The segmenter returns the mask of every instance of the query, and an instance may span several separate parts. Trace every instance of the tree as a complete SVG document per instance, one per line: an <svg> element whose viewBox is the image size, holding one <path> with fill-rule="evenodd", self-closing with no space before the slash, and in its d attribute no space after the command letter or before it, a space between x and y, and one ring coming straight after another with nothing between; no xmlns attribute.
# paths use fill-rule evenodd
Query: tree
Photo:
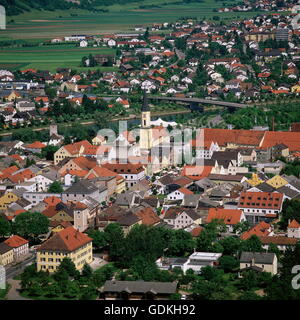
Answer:
<svg viewBox="0 0 300 320"><path fill-rule="evenodd" d="M93 239L93 245L96 249L100 249L106 246L107 244L107 235L106 233L98 230L89 230L88 232L88 236Z"/></svg>
<svg viewBox="0 0 300 320"><path fill-rule="evenodd" d="M151 281L155 280L158 274L158 269L155 263L155 262L147 260L142 256L138 256L133 259L133 260L131 264L131 270L135 273L137 274L138 278L143 280L146 281Z"/></svg>
<svg viewBox="0 0 300 320"><path fill-rule="evenodd" d="M15 218L15 222L13 224L13 229L15 233L25 238L32 237L34 238L38 236L38 235L45 234L49 231L49 222L48 218L44 215L38 212L24 212L19 215Z"/></svg>
<svg viewBox="0 0 300 320"><path fill-rule="evenodd" d="M242 279L240 280L240 284L243 289L248 291L256 287L257 287L258 283L258 277L255 271L250 270L248 271L244 271L242 274Z"/></svg>
<svg viewBox="0 0 300 320"><path fill-rule="evenodd" d="M66 271L69 277L73 278L78 276L79 275L79 271L77 270L75 265L73 261L70 258L66 257L61 261L61 262L58 268L58 271L56 272Z"/></svg>
<svg viewBox="0 0 300 320"><path fill-rule="evenodd" d="M172 255L178 256L182 256L187 252L192 252L195 247L195 244L191 234L183 230L174 230L168 246L168 253Z"/></svg>
<svg viewBox="0 0 300 320"><path fill-rule="evenodd" d="M242 242L242 251L255 252L262 252L263 250L261 241L256 235L252 235L250 238Z"/></svg>
<svg viewBox="0 0 300 320"><path fill-rule="evenodd" d="M244 222L240 222L235 225L234 224L233 231L233 232L239 235L245 232L249 229L250 226L248 221L242 221Z"/></svg>
<svg viewBox="0 0 300 320"><path fill-rule="evenodd" d="M110 256L112 260L120 260L124 255L124 236L123 231L120 225L116 223L110 223L104 230L107 243L108 243L110 250Z"/></svg>
<svg viewBox="0 0 300 320"><path fill-rule="evenodd" d="M59 148L60 147L56 146L49 145L47 146L46 147L42 149L42 156L47 159L45 160L49 160L53 161L54 159L54 154Z"/></svg>
<svg viewBox="0 0 300 320"><path fill-rule="evenodd" d="M239 238L231 237L226 237L219 241L223 248L223 254L226 255L234 255L239 251L241 243L241 241Z"/></svg>
<svg viewBox="0 0 300 320"><path fill-rule="evenodd" d="M235 258L231 256L228 256L224 255L219 259L220 265L221 268L226 272L231 272L235 270L239 267L239 261Z"/></svg>
<svg viewBox="0 0 300 320"><path fill-rule="evenodd" d="M91 278L93 274L93 270L88 264L84 264L84 266L82 270L82 276L87 278Z"/></svg>
<svg viewBox="0 0 300 320"><path fill-rule="evenodd" d="M77 283L73 281L71 282L72 281L68 282L65 293L64 292L64 296L65 296L72 299L77 297L80 291L80 290Z"/></svg>
<svg viewBox="0 0 300 320"><path fill-rule="evenodd" d="M11 235L11 224L6 220L0 216L0 238L1 238Z"/></svg>
<svg viewBox="0 0 300 320"><path fill-rule="evenodd" d="M50 193L59 193L63 192L63 189L61 183L59 181L55 181L49 186L48 191Z"/></svg>

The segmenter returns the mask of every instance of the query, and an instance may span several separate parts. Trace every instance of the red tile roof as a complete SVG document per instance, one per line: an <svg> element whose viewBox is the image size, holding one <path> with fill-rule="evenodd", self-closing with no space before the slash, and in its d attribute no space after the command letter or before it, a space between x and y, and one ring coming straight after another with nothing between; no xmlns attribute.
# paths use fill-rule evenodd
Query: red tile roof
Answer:
<svg viewBox="0 0 300 320"><path fill-rule="evenodd" d="M204 141L212 141L217 142L219 146L225 146L229 143L233 143L238 145L255 146L259 146L262 139L264 135L263 131L238 130L220 129L214 129L206 128L201 131L204 136Z"/></svg>
<svg viewBox="0 0 300 320"><path fill-rule="evenodd" d="M182 170L181 174L186 177L193 180L199 180L209 176L210 173L213 167L211 166L201 166L185 165L183 169Z"/></svg>
<svg viewBox="0 0 300 320"><path fill-rule="evenodd" d="M296 229L300 228L300 225L297 220L294 219L289 223L288 228L291 228Z"/></svg>
<svg viewBox="0 0 300 320"><path fill-rule="evenodd" d="M142 224L149 225L154 225L161 221L160 220L160 219L156 213L151 208L147 207L135 213L135 215L139 217L142 221Z"/></svg>
<svg viewBox="0 0 300 320"><path fill-rule="evenodd" d="M4 241L4 243L13 248L17 248L24 245L28 243L28 241L21 237L17 235L14 235L12 236L8 239Z"/></svg>
<svg viewBox="0 0 300 320"><path fill-rule="evenodd" d="M261 236L260 239L263 245L267 245L272 243L276 245L296 245L298 240L299 239L294 238L290 238L283 236Z"/></svg>
<svg viewBox="0 0 300 320"><path fill-rule="evenodd" d="M281 207L283 199L283 194L279 193L257 192L242 192L239 201L238 207L241 208L255 208L270 209L281 210Z"/></svg>
<svg viewBox="0 0 300 320"><path fill-rule="evenodd" d="M37 141L31 144L29 144L25 146L26 148L35 149L41 149L46 147L47 146L39 141Z"/></svg>
<svg viewBox="0 0 300 320"><path fill-rule="evenodd" d="M71 252L91 242L93 240L85 234L80 232L74 228L72 227L68 227L63 230L57 233L52 237L46 241L41 245L39 247L36 251L60 251Z"/></svg>
<svg viewBox="0 0 300 320"><path fill-rule="evenodd" d="M300 132L291 132L271 131L266 131L263 139L260 145L261 148L264 149L272 147L278 144L284 144L288 147L291 152L296 151L300 151Z"/></svg>
<svg viewBox="0 0 300 320"><path fill-rule="evenodd" d="M254 226L249 230L243 233L240 238L243 240L249 239L252 235L261 236L267 236L270 234L271 230L271 225L263 221Z"/></svg>
<svg viewBox="0 0 300 320"><path fill-rule="evenodd" d="M234 225L240 222L241 220L242 214L242 210L223 209L221 208L210 208L208 214L208 218L207 216L206 222L209 223L216 219L219 220L223 220L226 225Z"/></svg>

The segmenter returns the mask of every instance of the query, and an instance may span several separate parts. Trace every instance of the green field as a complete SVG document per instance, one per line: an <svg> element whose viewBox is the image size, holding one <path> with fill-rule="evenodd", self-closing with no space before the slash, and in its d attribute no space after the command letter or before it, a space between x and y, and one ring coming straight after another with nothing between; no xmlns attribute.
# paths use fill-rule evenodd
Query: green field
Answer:
<svg viewBox="0 0 300 320"><path fill-rule="evenodd" d="M69 45L59 45L43 46L10 48L0 49L0 68L12 70L13 71L18 69L33 68L41 70L47 70L54 72L59 67L70 67L79 70L91 70L100 68L102 67L88 68L81 68L80 65L82 57L91 54L114 54L115 50L107 48L96 48L92 47L84 48L77 47L74 43ZM106 67L107 68L102 68L108 71L114 69Z"/></svg>
<svg viewBox="0 0 300 320"><path fill-rule="evenodd" d="M101 8L109 10L109 12L103 13L94 13L82 10L64 11L60 10L52 12L34 11L16 16L8 17L8 23L7 30L0 32L0 38L13 39L19 39L50 38L56 36L60 36L74 34L102 34L120 31L133 30L134 25L138 24L149 25L153 23L174 22L178 19L184 17L195 17L208 20L217 15L221 17L225 22L239 18L256 15L257 13L250 12L242 13L219 13L212 11L223 6L222 1L206 0L199 2L176 4L181 0L144 0L146 1L122 5L116 5ZM227 7L240 2L239 0L225 1ZM150 5L158 7L149 7ZM142 5L144 9L140 9Z"/></svg>
<svg viewBox="0 0 300 320"><path fill-rule="evenodd" d="M59 67L70 67L79 71L88 69L79 67L82 57L91 54L103 54L112 53L112 49L104 48L83 48L77 47L73 44L67 45L39 46L39 42L47 41L55 37L76 34L98 35L116 32L126 32L134 30L135 24L148 25L155 23L174 22L183 17L191 17L209 21L218 15L222 21L227 22L245 17L254 16L259 12L233 13L220 13L213 11L225 5L222 1L210 0L203 0L191 3L180 3L181 0L146 0L142 2L132 3L124 5L117 5L101 7L110 11L105 13L97 13L81 10L77 10L37 11L28 12L20 15L7 18L8 24L6 30L0 30L0 40L12 40L17 41L16 47L0 47L0 68L12 70L31 68L54 71ZM240 2L240 0L230 0L225 2L227 7ZM30 47L20 47L25 40L36 46ZM112 70L112 68L105 68L105 70ZM165 30L160 32L170 32Z"/></svg>

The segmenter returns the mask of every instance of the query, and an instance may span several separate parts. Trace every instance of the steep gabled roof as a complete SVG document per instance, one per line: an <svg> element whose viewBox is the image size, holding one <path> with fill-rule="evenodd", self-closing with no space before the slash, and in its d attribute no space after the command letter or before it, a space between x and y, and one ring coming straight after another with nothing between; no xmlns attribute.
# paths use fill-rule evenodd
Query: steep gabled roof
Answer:
<svg viewBox="0 0 300 320"><path fill-rule="evenodd" d="M68 227L63 230L57 233L38 247L37 251L57 251L72 252L86 244L92 241L92 239L85 234L80 232L74 228L72 227Z"/></svg>

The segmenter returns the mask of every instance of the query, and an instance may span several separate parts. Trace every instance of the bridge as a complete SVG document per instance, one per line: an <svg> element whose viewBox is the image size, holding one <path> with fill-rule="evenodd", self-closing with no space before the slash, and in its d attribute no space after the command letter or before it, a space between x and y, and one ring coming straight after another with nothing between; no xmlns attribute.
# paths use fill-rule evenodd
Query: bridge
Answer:
<svg viewBox="0 0 300 320"><path fill-rule="evenodd" d="M194 98L185 98L169 97L153 96L149 96L148 99L151 100L161 100L179 102L184 103L189 105L192 110L196 110L203 111L203 105L212 105L219 106L227 108L231 111L248 107L248 105L240 103L229 102L217 100L208 99Z"/></svg>

